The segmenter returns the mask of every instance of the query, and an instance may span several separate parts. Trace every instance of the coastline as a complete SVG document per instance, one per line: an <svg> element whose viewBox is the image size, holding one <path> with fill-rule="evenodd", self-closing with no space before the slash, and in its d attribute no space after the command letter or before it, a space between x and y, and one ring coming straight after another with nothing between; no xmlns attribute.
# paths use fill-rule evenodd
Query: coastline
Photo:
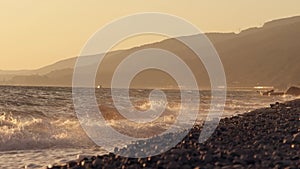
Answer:
<svg viewBox="0 0 300 169"><path fill-rule="evenodd" d="M145 158L137 159L121 157L111 153L102 156L81 158L59 166L48 166L49 169L64 168L76 168L80 169L95 168L182 168L186 169L191 168L259 168L300 168L300 98L289 102L271 104L270 107L259 109L233 117L221 119L219 125L211 137L203 144L198 144L198 138L201 131L201 126L194 126L189 133L177 146L166 152L150 158ZM127 145L127 149L136 148L137 144ZM171 134L174 136L177 134Z"/></svg>

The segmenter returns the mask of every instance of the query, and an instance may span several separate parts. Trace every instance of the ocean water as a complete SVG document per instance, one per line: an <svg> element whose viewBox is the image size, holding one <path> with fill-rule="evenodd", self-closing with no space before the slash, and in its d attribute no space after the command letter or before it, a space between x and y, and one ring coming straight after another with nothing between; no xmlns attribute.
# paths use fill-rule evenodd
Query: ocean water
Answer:
<svg viewBox="0 0 300 169"><path fill-rule="evenodd" d="M50 164L58 164L75 159L80 155L94 155L107 153L106 151L96 144L89 138L81 127L74 110L72 94L72 88L46 87L22 87L0 86L0 168L44 168ZM176 90L164 90L168 102L166 105L165 114L152 123L146 123L141 126L137 126L116 114L117 111L111 96L110 89L96 89L95 94L99 108L107 120L107 123L98 125L110 125L119 131L125 134L131 134L127 131L134 131L137 136L143 137L143 130L150 128L155 132L164 131L171 125L175 118L178 110L182 108L180 102L181 101L180 92ZM229 117L263 107L269 106L269 104L278 101L280 102L295 99L291 96L261 96L254 90L231 90L227 92L227 99L224 113L222 117ZM129 111L137 109L143 111L150 109L156 104L166 104L158 99L150 102L148 97L151 90L134 89L130 91L130 100L133 107L122 107L122 109ZM199 91L200 96L200 106L197 121L197 123L201 123L206 118L210 105L211 96L209 91ZM121 146L128 143L121 143L115 146ZM186 111L192 107L185 107ZM120 95L120 100L122 100L122 95Z"/></svg>

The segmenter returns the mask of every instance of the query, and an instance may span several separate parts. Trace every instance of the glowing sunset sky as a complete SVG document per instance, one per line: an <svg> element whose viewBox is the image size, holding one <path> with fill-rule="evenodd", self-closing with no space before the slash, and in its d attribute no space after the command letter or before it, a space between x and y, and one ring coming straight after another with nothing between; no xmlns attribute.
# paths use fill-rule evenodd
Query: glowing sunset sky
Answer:
<svg viewBox="0 0 300 169"><path fill-rule="evenodd" d="M199 0L153 0L149 1L143 0L121 0L117 1L113 0L108 1L94 0L81 1L79 0L50 0L46 1L34 0L0 0L0 19L1 23L0 36L0 69L4 70L25 69L35 69L55 62L62 59L73 57L79 54L80 50L91 35L100 28L111 21L124 16L140 12L162 12L176 15L185 19L197 26L205 32L237 32L242 29L255 26L261 26L264 22L272 20L291 16L300 15L300 0L227 0L223 1L217 0L209 0L205 1ZM159 40L160 37L151 37L137 38L121 45L117 48L128 48L143 43L147 43Z"/></svg>

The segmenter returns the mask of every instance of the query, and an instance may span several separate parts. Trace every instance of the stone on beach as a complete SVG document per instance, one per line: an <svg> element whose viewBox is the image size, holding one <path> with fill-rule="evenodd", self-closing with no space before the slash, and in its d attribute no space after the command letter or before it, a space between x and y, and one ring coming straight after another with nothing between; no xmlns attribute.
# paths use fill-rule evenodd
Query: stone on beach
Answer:
<svg viewBox="0 0 300 169"><path fill-rule="evenodd" d="M79 168L85 169L90 168L187 168L196 168L200 169L205 168L280 168L300 168L300 99L288 102L271 104L271 108L264 108L260 109L234 117L222 119L212 136L204 143L197 143L202 127L197 125L192 128L184 139L173 148L166 152L152 157L136 159L118 156L111 153L106 155L89 158L82 158L92 165L82 165L82 163L71 163L72 167L68 164L69 168ZM129 145L125 148L114 149L116 154L126 150L139 150L142 144L160 143L161 137L165 137L171 140L179 133L171 133L158 137L153 137L151 141L139 141ZM144 149L138 152L142 155L143 151L152 151L159 148L169 143L163 143L156 145L148 145L149 149Z"/></svg>

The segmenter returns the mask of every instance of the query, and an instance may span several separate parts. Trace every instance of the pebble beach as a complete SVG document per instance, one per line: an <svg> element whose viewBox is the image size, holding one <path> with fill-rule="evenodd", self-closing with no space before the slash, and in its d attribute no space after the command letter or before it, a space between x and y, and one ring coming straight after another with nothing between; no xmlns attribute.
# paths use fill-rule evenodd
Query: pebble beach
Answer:
<svg viewBox="0 0 300 169"><path fill-rule="evenodd" d="M218 168L222 169L241 168L276 168L295 169L300 168L300 99L282 103L277 103L272 104L267 108L258 109L253 111L236 116L221 119L220 123L211 137L204 143L199 144L198 140L201 130L201 126L196 125L190 130L188 135L179 143L173 148L168 151L153 157L143 158L128 158L115 155L119 152L132 149L138 149L140 144L147 144L147 141L141 142L133 143L121 149L115 149L115 153L111 153L99 156L81 157L73 161L70 161L65 164L55 165L57 164L47 166L48 169L83 169L120 168L125 169L146 168L193 169ZM176 137L176 132L162 137ZM156 141L159 142L160 138L156 136ZM145 151L151 151L151 146L150 149Z"/></svg>

